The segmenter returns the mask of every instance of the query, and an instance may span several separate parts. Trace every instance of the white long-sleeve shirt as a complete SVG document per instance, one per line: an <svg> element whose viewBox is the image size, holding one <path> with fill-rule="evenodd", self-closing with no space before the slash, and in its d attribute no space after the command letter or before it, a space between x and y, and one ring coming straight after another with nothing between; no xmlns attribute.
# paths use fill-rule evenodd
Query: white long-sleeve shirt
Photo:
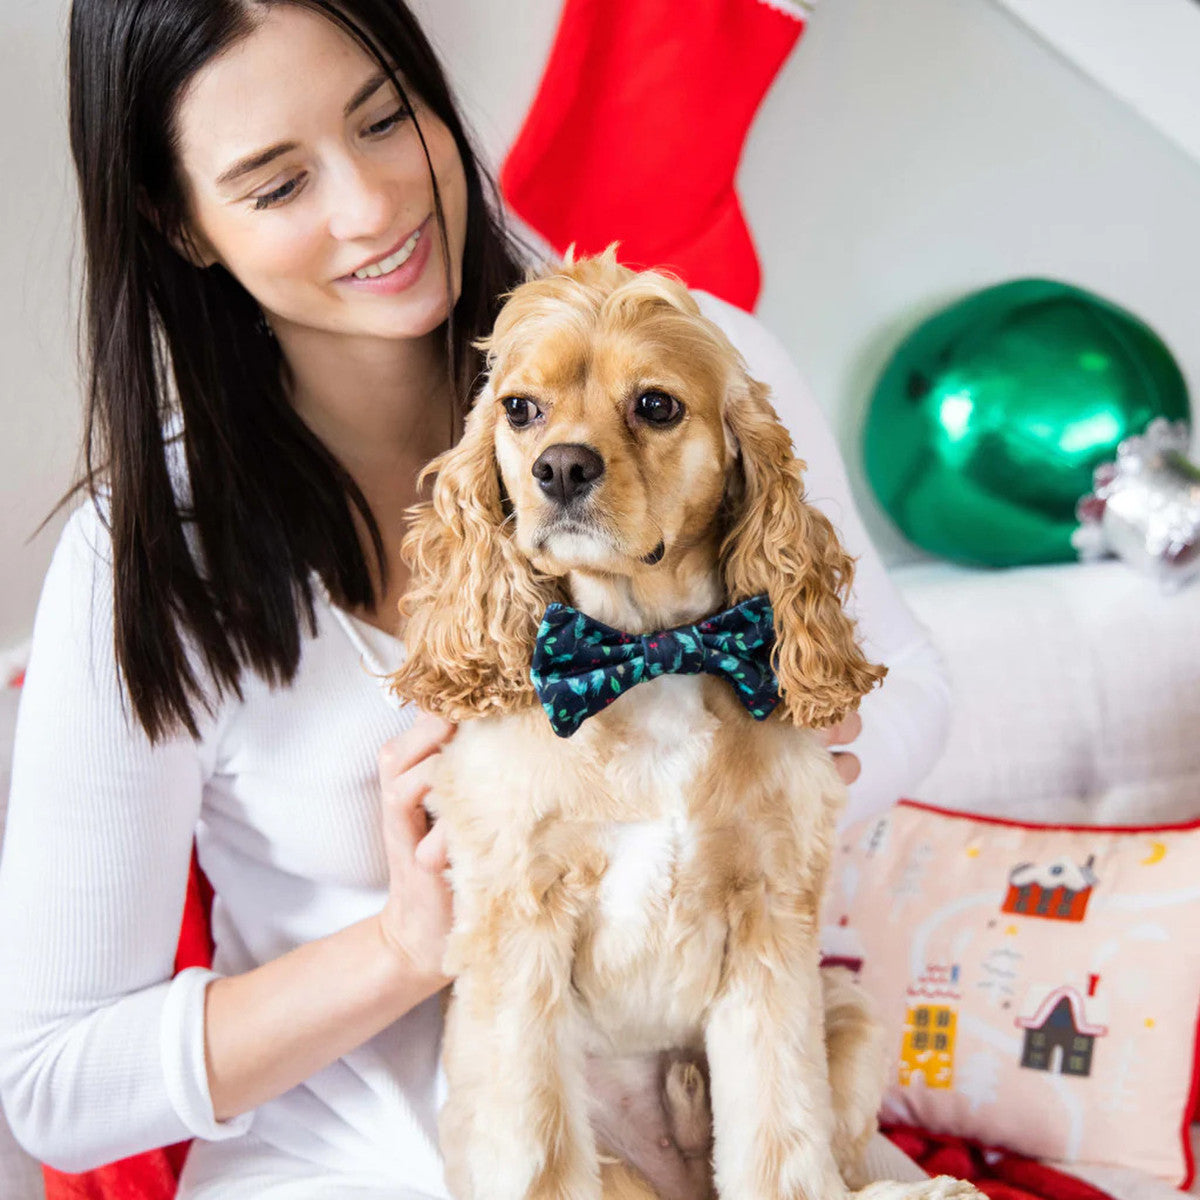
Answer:
<svg viewBox="0 0 1200 1200"><path fill-rule="evenodd" d="M379 911L386 891L386 868L379 821L375 758L382 743L408 727L416 712L391 707L368 663L385 670L397 663L401 644L318 599L316 635L305 636L294 682L275 690L247 672L241 698L222 701L195 741L183 733L153 747L131 719L114 660L111 556L108 536L92 505L72 515L56 551L39 605L17 731L7 832L0 870L0 1094L16 1136L38 1159L76 1171L193 1136L209 1176L240 1171L239 1140L270 1148L311 1170L347 1170L386 1189L445 1195L436 1141L440 1007L436 997L295 1089L232 1121L216 1123L207 1086L203 1031L204 991L212 977L245 971ZM772 385L774 402L808 465L807 490L859 559L853 603L868 656L891 667L888 679L862 705L864 732L853 748L864 770L851 791L851 817L883 808L920 781L940 751L948 720L948 689L935 651L889 581L855 510L830 427L778 343L750 316L703 295L702 304L742 351L754 376ZM171 974L193 841L216 893L214 969Z"/></svg>

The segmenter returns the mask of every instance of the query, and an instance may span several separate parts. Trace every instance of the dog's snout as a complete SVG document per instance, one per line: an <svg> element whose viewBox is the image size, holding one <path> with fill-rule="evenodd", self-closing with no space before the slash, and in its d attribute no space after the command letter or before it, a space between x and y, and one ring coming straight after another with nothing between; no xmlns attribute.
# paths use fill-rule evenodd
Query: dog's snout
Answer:
<svg viewBox="0 0 1200 1200"><path fill-rule="evenodd" d="M552 499L565 504L586 493L604 472L604 461L593 449L581 444L562 443L550 446L533 463L532 472L544 493Z"/></svg>

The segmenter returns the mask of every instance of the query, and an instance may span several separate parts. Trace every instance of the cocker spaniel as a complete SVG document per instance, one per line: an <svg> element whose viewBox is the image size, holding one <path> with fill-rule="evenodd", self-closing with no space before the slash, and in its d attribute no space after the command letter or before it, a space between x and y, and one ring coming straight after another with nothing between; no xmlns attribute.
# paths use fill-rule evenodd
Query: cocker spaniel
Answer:
<svg viewBox="0 0 1200 1200"><path fill-rule="evenodd" d="M869 1024L842 988L831 1004L819 970L819 909L844 787L815 730L841 720L885 674L862 656L843 606L854 568L825 517L806 503L789 435L730 342L672 277L622 268L611 250L526 282L509 297L486 344L489 373L459 443L425 469L436 474L431 501L415 507L403 551L413 575L402 609L407 658L393 680L395 692L464 726L443 751L429 806L445 824L456 907L446 969L456 975L443 1048L450 1093L440 1121L448 1184L458 1200L555 1200L654 1195L644 1173L610 1159L593 1128L588 1063L681 1051L695 1060L667 1071L668 1106L678 1117L710 1099L715 1186L724 1200L841 1200L873 1121L878 1089ZM967 1185L942 1179L920 1184L874 1184L863 1193L879 1199L976 1195Z"/></svg>

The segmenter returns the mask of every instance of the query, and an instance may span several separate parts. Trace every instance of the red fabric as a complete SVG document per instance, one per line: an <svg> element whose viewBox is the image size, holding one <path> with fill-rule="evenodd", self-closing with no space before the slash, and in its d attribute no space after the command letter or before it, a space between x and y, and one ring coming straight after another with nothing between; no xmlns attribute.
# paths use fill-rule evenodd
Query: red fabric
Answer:
<svg viewBox="0 0 1200 1200"><path fill-rule="evenodd" d="M47 1200L173 1200L190 1143L181 1143L161 1150L152 1151L81 1174L66 1174L44 1167L43 1172Z"/></svg>
<svg viewBox="0 0 1200 1200"><path fill-rule="evenodd" d="M1057 1200L1096 1200L1107 1195L1088 1183L1048 1167L1034 1160L1014 1155L1003 1155L992 1166L992 1172L997 1178L1037 1196L1049 1196Z"/></svg>
<svg viewBox="0 0 1200 1200"><path fill-rule="evenodd" d="M1198 1010L1197 1029L1194 1054L1191 1093L1189 1103L1184 1116L1183 1138L1187 1168L1187 1173L1181 1187L1185 1189L1190 1188L1195 1179L1196 1165L1191 1147L1190 1126L1194 1123L1200 1123L1200 1010Z"/></svg>
<svg viewBox="0 0 1200 1200"><path fill-rule="evenodd" d="M884 1126L883 1131L895 1145L931 1175L944 1174L971 1182L991 1200L1113 1200L1108 1194L1083 1181L1028 1158L997 1148L982 1146L970 1140L903 1125Z"/></svg>
<svg viewBox="0 0 1200 1200"><path fill-rule="evenodd" d="M1200 830L1200 818L1180 822L1151 824L1143 826L1125 825L1060 824L1054 823L1022 821L1004 817L943 807L905 797L896 802L904 807L972 822L988 824L1004 828L1026 829L1039 831L1056 830L1071 832L1110 833L1152 833Z"/></svg>
<svg viewBox="0 0 1200 1200"><path fill-rule="evenodd" d="M80 1174L69 1174L42 1167L47 1200L173 1200L190 1143L183 1143L151 1151ZM175 963L175 973L194 966L211 967L213 947L209 922L213 892L193 853Z"/></svg>
<svg viewBox="0 0 1200 1200"><path fill-rule="evenodd" d="M991 1200L1040 1200L1037 1196L1021 1189L1000 1181L987 1179L976 1181L977 1188Z"/></svg>
<svg viewBox="0 0 1200 1200"><path fill-rule="evenodd" d="M803 11L791 0L647 0L615 6L611 0L567 0L537 96L500 174L501 187L512 209L561 253L573 242L580 254L599 252L614 240L621 241L621 260L633 266L670 266L690 285L708 291L751 311L762 284L759 263L733 184L747 130L766 91L804 28Z"/></svg>

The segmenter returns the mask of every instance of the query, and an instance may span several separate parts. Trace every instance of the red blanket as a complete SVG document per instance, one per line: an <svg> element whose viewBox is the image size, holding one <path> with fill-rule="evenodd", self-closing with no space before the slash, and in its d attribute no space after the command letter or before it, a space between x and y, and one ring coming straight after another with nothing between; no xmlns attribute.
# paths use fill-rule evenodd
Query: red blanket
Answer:
<svg viewBox="0 0 1200 1200"><path fill-rule="evenodd" d="M884 1132L895 1145L931 1175L947 1175L969 1181L990 1200L1113 1200L1108 1194L1087 1183L1028 1158L997 1148L987 1147L952 1136L932 1133L911 1126L884 1126Z"/></svg>

